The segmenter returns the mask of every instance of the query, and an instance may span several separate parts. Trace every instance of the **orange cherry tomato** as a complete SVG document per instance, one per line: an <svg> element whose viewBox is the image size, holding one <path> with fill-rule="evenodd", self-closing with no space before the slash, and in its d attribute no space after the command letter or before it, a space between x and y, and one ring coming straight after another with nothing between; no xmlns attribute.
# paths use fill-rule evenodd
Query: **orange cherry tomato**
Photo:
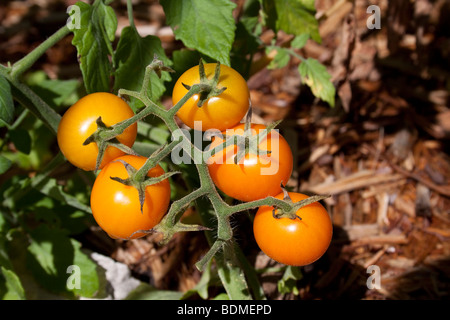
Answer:
<svg viewBox="0 0 450 320"><path fill-rule="evenodd" d="M332 238L332 222L325 208L319 202L315 202L299 209L296 214L301 219L291 219L286 217L278 218L273 217L273 207L267 206L263 206L259 208L254 218L253 229L256 242L262 251L268 256L274 260L286 265L297 266L302 266L310 264L317 260L325 253L329 246ZM289 196L294 203L309 197L303 194L290 192ZM284 195L282 193L275 197L282 200Z"/></svg>
<svg viewBox="0 0 450 320"><path fill-rule="evenodd" d="M64 114L59 124L57 132L57 139L60 150L71 164L86 171L90 171L95 169L98 152L98 145L94 142L87 145L83 145L84 141L97 130L96 120L99 116L107 127L127 119L134 115L133 111L126 102L114 94L103 92L99 92L90 94L82 98L69 108ZM125 129L124 132L116 137L121 143L129 147L134 144L137 134L137 124L135 123ZM124 152L110 145L105 152L100 168L112 160L124 154Z"/></svg>
<svg viewBox="0 0 450 320"><path fill-rule="evenodd" d="M136 188L111 179L111 177L117 177L124 179L129 178L125 165L117 160L122 160L134 167L136 169L140 169L144 164L147 158L140 156L126 155L115 159L106 165L99 173L94 183L91 194L90 203L94 218L100 227L113 238L126 239L133 239L141 237L146 233L136 231L143 230L149 230L158 224L166 212L170 202L170 185L168 180L166 179L156 184L147 186L145 190L145 200L142 213L141 211L138 193ZM158 164L147 173L148 177L156 177L164 174L164 170Z"/></svg>
<svg viewBox="0 0 450 320"><path fill-rule="evenodd" d="M212 156L207 162L210 175L214 183L222 192L235 199L247 202L264 198L268 196L274 196L282 191L281 185L286 185L292 173L293 167L293 156L290 148L287 142L276 130L272 130L259 144L260 150L264 151L267 150L272 152L268 155L248 153L240 163L235 164L234 160L238 150L237 146L231 145ZM243 135L245 124L240 124L224 133L229 135L233 132L238 135ZM252 135L256 135L266 128L264 125L256 124L251 124ZM210 147L211 149L225 141L220 137L214 137Z"/></svg>
<svg viewBox="0 0 450 320"><path fill-rule="evenodd" d="M237 71L225 65L221 65L218 87L226 87L227 89L219 95L209 99L200 107L198 107L199 95L195 95L188 100L180 109L176 114L188 127L193 128L197 120L201 125L201 131L205 131L211 129L216 129L222 131L239 123L246 114L249 107L250 93L246 81ZM183 85L183 83L190 86L200 83L199 66L194 66L183 73L177 81L174 87L172 95L172 99L174 106L188 91ZM213 78L216 65L215 63L209 63L204 65L206 75L208 79Z"/></svg>

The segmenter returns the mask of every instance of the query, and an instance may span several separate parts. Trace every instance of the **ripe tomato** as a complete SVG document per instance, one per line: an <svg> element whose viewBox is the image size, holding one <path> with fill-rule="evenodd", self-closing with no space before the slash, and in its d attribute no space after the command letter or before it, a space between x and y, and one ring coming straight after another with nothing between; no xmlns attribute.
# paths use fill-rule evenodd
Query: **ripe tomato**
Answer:
<svg viewBox="0 0 450 320"><path fill-rule="evenodd" d="M176 114L189 128L194 128L194 121L200 121L202 126L201 132L211 129L217 129L221 131L232 127L240 122L247 112L249 105L250 93L246 81L237 71L225 65L221 65L218 87L226 87L227 89L219 95L209 99L200 107L198 108L199 94L192 96L180 109ZM200 83L199 66L195 66L184 72L177 81L174 87L172 95L172 99L174 106L188 91L183 85L183 83L190 86ZM204 65L206 75L209 79L213 79L216 63L209 63Z"/></svg>
<svg viewBox="0 0 450 320"><path fill-rule="evenodd" d="M261 250L268 256L274 260L287 265L297 266L301 266L313 263L325 253L329 246L332 236L332 225L331 220L325 208L319 202L315 202L299 209L296 214L301 219L291 219L286 217L278 218L274 218L272 213L273 207L265 206L260 207L255 216L253 226L254 235L257 243ZM289 196L294 203L309 197L303 194L290 192ZM284 195L282 193L275 197L282 200Z"/></svg>
<svg viewBox="0 0 450 320"><path fill-rule="evenodd" d="M217 187L222 191L229 196L242 201L251 201L263 198L269 196L274 196L281 192L281 184L286 185L292 173L293 167L293 156L290 148L286 140L278 133L273 129L259 144L260 150L267 150L272 152L268 155L257 155L249 152L240 163L235 164L234 160L239 148L234 145L230 145L207 160L208 167L211 178ZM225 132L227 134L234 133L243 136L245 124L240 124ZM264 125L256 124L251 124L252 135L256 135L266 128ZM210 147L212 148L224 142L220 137L214 137Z"/></svg>
<svg viewBox="0 0 450 320"><path fill-rule="evenodd" d="M147 186L145 190L145 200L142 213L141 211L138 193L136 188L111 179L111 177L118 177L124 179L129 177L124 164L116 160L122 160L128 163L136 169L141 168L147 159L141 156L126 155L118 158L107 164L99 173L94 183L91 194L90 203L94 218L100 227L113 238L128 239L133 239L141 237L145 235L144 233L133 233L140 230L149 230L158 224L166 212L168 208L170 200L170 185L168 180L166 179L156 184ZM148 172L148 177L156 177L164 174L164 170L158 164Z"/></svg>
<svg viewBox="0 0 450 320"><path fill-rule="evenodd" d="M82 98L69 108L63 116L58 126L57 137L58 144L61 151L70 163L82 169L88 171L95 169L98 152L98 147L96 143L91 143L83 146L83 142L96 131L97 127L96 120L100 115L104 124L108 127L131 117L135 114L124 100L113 94L104 92L100 92L90 94ZM133 145L137 135L137 123L130 126L121 134L116 137L121 143L129 147ZM113 159L118 157L124 154L124 152L110 145L105 152L100 168Z"/></svg>

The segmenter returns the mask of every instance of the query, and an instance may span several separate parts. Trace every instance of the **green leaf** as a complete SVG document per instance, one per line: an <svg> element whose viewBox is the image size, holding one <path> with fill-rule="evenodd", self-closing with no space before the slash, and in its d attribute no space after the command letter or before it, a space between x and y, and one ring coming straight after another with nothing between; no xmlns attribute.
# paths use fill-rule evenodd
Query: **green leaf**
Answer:
<svg viewBox="0 0 450 320"><path fill-rule="evenodd" d="M26 170L33 169L38 169L50 160L50 158L54 156L54 153L51 148L55 141L55 134L47 129L49 128L41 121L35 118L32 113L28 113L20 124L19 133L15 129L13 132L13 139L15 139L14 143L17 143L16 148L22 152L18 152L15 150L3 150L2 155L6 157L19 167ZM31 141L21 141L22 138L27 139L31 139ZM27 130L26 135L22 130Z"/></svg>
<svg viewBox="0 0 450 320"><path fill-rule="evenodd" d="M218 275L227 294L230 300L251 300L252 298L245 274L240 259L243 255L238 255L238 247L234 239L230 239L222 249L218 251L214 257ZM214 209L210 204L209 199L199 198L195 202L202 221L204 225L213 229L215 228L214 224ZM206 231L205 233L209 243L212 244L214 237L210 231ZM197 179L198 174L192 178L188 176L187 181L193 180ZM186 175L187 170L183 172Z"/></svg>
<svg viewBox="0 0 450 320"><path fill-rule="evenodd" d="M117 18L114 11L111 7L107 6L100 0L96 0L92 6L80 1L75 4L80 7L81 16L79 29L75 28L73 30L74 35L72 43L77 49L82 73L87 93L91 93L101 91L106 92L110 92L110 78L112 71L112 67L108 56L113 56L113 50L111 44L114 40L117 27Z"/></svg>
<svg viewBox="0 0 450 320"><path fill-rule="evenodd" d="M72 250L68 248L66 239L63 240L64 235L57 234L54 232L50 232L46 234L38 233L39 231L34 232L32 240L28 248L28 250L35 258L44 272L49 275L56 276L58 272L58 266L56 265L55 256L51 249L57 246L64 247L64 250L59 250L60 251L66 251L63 255L70 259L70 254L69 254Z"/></svg>
<svg viewBox="0 0 450 320"><path fill-rule="evenodd" d="M8 269L13 269L10 258L8 254L6 246L7 238L6 234L12 230L10 225L6 220L4 215L0 213L0 265Z"/></svg>
<svg viewBox="0 0 450 320"><path fill-rule="evenodd" d="M235 299L242 300L250 300L252 299L245 275L239 260L237 259L235 249L231 247L237 244L231 239L229 244L230 248L224 248L223 251L220 251L216 254L215 259L219 266L218 271L219 276L225 288L230 299L235 300Z"/></svg>
<svg viewBox="0 0 450 320"><path fill-rule="evenodd" d="M25 300L25 293L19 278L13 271L7 269L0 265L0 297L4 300ZM2 277L3 277L5 282L4 287L1 285Z"/></svg>
<svg viewBox="0 0 450 320"><path fill-rule="evenodd" d="M220 285L220 280L218 276L217 269L215 268L211 268L211 261L210 261L204 271L199 282L197 283L195 287L185 292L181 299L187 299L196 293L203 299L206 300L209 298L209 293L208 291L210 286L216 286Z"/></svg>
<svg viewBox="0 0 450 320"><path fill-rule="evenodd" d="M299 49L303 48L306 44L306 43L309 38L309 34L305 33L304 33L294 38L291 43L291 47L295 49Z"/></svg>
<svg viewBox="0 0 450 320"><path fill-rule="evenodd" d="M44 182L35 187L39 191L44 194L70 206L74 208L79 209L85 212L92 213L92 212L89 206L85 204L80 202L77 198L72 195L67 193L63 190L62 186L58 185L56 179L50 178L46 181L42 181Z"/></svg>
<svg viewBox="0 0 450 320"><path fill-rule="evenodd" d="M190 68L198 65L200 59L207 61L210 57L202 56L199 52L190 49L182 48L183 49L173 51L172 55L173 63L172 69L176 72L172 75L174 79L178 79L184 72Z"/></svg>
<svg viewBox="0 0 450 320"><path fill-rule="evenodd" d="M0 155L0 174L2 174L4 173L10 168L12 164L11 160L8 159L3 156Z"/></svg>
<svg viewBox="0 0 450 320"><path fill-rule="evenodd" d="M142 38L134 27L125 27L122 32L114 57L114 63L116 68L114 88L116 92L119 88L137 91L140 91L144 76L146 67L152 62L155 55L163 62L166 67L172 64L165 54L158 37L150 35ZM161 97L165 90L164 82L172 80L169 72L163 72L160 79L155 72L151 74L149 93L150 98L155 101Z"/></svg>
<svg viewBox="0 0 450 320"><path fill-rule="evenodd" d="M222 293L218 294L215 298L214 296L213 300L221 301L225 301L230 300L227 294L225 293Z"/></svg>
<svg viewBox="0 0 450 320"><path fill-rule="evenodd" d="M170 132L165 125L159 126L156 124L152 124L142 121L139 125L138 130L138 134L143 136L155 142L160 145L162 145L167 142L171 134Z"/></svg>
<svg viewBox="0 0 450 320"><path fill-rule="evenodd" d="M45 72L41 71L37 71L27 75L26 83L33 89L33 91L37 94L53 108L57 109L62 106L66 106L74 104L79 98L77 91L80 85L80 81L74 80L49 79Z"/></svg>
<svg viewBox="0 0 450 320"><path fill-rule="evenodd" d="M321 42L318 26L318 22L315 17L315 13L314 0L263 0L263 8L268 18L267 23L269 27L276 31L282 30L286 33L296 35L309 34L314 41Z"/></svg>
<svg viewBox="0 0 450 320"><path fill-rule="evenodd" d="M330 81L331 77L327 70L325 66L315 59L311 58L308 58L301 63L298 68L303 80L311 89L313 94L324 101L328 102L330 106L334 107L335 101L335 88L332 82Z"/></svg>
<svg viewBox="0 0 450 320"><path fill-rule="evenodd" d="M14 105L12 96L11 92L11 88L9 83L4 77L0 75L0 120L2 120L6 123L11 124L13 120L14 116Z"/></svg>
<svg viewBox="0 0 450 320"><path fill-rule="evenodd" d="M80 273L80 283L79 288L76 287L72 289L70 288L67 289L71 290L78 296L91 298L97 296L104 291L102 287L98 271L98 267L96 263L89 258L89 256L82 251L82 248L80 243L73 239L70 239L71 244L74 249L74 255L73 266L79 267ZM67 279L70 275L66 267L65 273L66 279L66 286L67 284Z"/></svg>
<svg viewBox="0 0 450 320"><path fill-rule="evenodd" d="M13 129L9 131L10 139L14 144L17 150L25 154L30 154L31 150L32 142L31 136L27 130L20 128L16 128L18 129Z"/></svg>
<svg viewBox="0 0 450 320"><path fill-rule="evenodd" d="M159 290L145 283L141 283L138 287L131 292L130 293L125 300L178 300L182 297L183 293L181 292L165 290Z"/></svg>
<svg viewBox="0 0 450 320"><path fill-rule="evenodd" d="M278 287L278 291L283 294L292 293L293 293L298 296L299 292L297 286L297 281L302 279L303 277L302 273L298 267L287 266L284 274L283 275L282 279L279 280L277 285Z"/></svg>
<svg viewBox="0 0 450 320"><path fill-rule="evenodd" d="M97 265L85 254L81 250L81 244L75 240L68 237L64 231L59 229L51 229L46 225L42 225L31 232L30 244L28 250L27 263L37 281L44 287L53 292L72 292L79 296L88 297L93 297L99 291L100 283L97 271ZM68 271L70 266L76 266L79 273L75 275ZM79 286L74 284L71 280L71 277L79 276Z"/></svg>
<svg viewBox="0 0 450 320"><path fill-rule="evenodd" d="M234 39L236 26L233 16L233 11L236 6L236 4L228 0L212 0L208 1L200 0L162 0L161 3L164 9L168 23L174 31L176 39L182 41L186 47L197 50L219 62L228 66L230 65L230 53Z"/></svg>
<svg viewBox="0 0 450 320"><path fill-rule="evenodd" d="M259 29L261 25L257 16L246 17L244 16L237 22L235 35L235 39L232 50L232 58L231 65L247 79L249 71L250 70L251 58L259 49L262 43Z"/></svg>
<svg viewBox="0 0 450 320"><path fill-rule="evenodd" d="M289 63L290 59L290 54L288 50L280 47L276 47L277 52L274 58L269 64L267 67L269 69L283 68L284 67ZM272 48L268 47L269 51Z"/></svg>

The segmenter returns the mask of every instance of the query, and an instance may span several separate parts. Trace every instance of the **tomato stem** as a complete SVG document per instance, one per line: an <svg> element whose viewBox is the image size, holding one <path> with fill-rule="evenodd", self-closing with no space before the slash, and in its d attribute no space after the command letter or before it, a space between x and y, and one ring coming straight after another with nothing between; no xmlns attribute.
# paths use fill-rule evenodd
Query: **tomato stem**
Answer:
<svg viewBox="0 0 450 320"><path fill-rule="evenodd" d="M22 105L29 110L49 128L52 132L56 134L59 123L62 117L39 96L29 87L18 80L18 75L19 71L16 71L15 77L11 75L12 69L16 64L11 67L6 67L0 64L0 76L2 76L12 84L11 89L15 100L16 100Z"/></svg>
<svg viewBox="0 0 450 320"><path fill-rule="evenodd" d="M279 219L285 217L292 219L296 219L297 218L301 220L302 220L298 213L299 210L304 207L325 199L331 197L328 195L314 195L312 196L297 202L293 203L291 199L289 198L286 199L286 193L283 201L289 203L291 207L287 210L282 208L278 209L275 208L272 210L272 214L274 218Z"/></svg>
<svg viewBox="0 0 450 320"><path fill-rule="evenodd" d="M151 101L149 93L149 90L151 86L151 80L150 82L152 72L155 72L160 79L162 71L171 72L175 72L174 70L164 65L162 61L158 59L157 55L155 53L153 61L147 66L145 70L143 83L141 88L140 95L143 97L145 97Z"/></svg>
<svg viewBox="0 0 450 320"><path fill-rule="evenodd" d="M215 241L214 242L210 249L195 265L196 266L198 270L203 271L209 262L218 252L224 246L225 242L226 241L220 240L219 239Z"/></svg>
<svg viewBox="0 0 450 320"><path fill-rule="evenodd" d="M16 80L36 62L46 51L66 36L72 31L65 25L65 26L59 29L59 30L49 37L37 47L30 52L24 57L20 60L14 63L11 69L10 74L12 79Z"/></svg>
<svg viewBox="0 0 450 320"><path fill-rule="evenodd" d="M127 9L128 19L131 27L135 29L135 26L133 14L133 9L132 2L131 0L127 0Z"/></svg>
<svg viewBox="0 0 450 320"><path fill-rule="evenodd" d="M168 116L172 117L176 116L175 115L184 104L193 96L200 93L201 89L199 85L194 85L190 87L190 88L183 98L178 101L168 112Z"/></svg>
<svg viewBox="0 0 450 320"><path fill-rule="evenodd" d="M235 213L257 208L263 206L274 206L278 208L280 208L285 211L290 211L291 209L291 204L283 200L278 199L274 197L267 197L265 198L248 202L241 203L233 206L228 207L226 211L226 214L230 216Z"/></svg>
<svg viewBox="0 0 450 320"><path fill-rule="evenodd" d="M180 143L180 140L175 140L168 144L164 145L159 149L152 154L146 161L144 165L138 170L134 176L135 180L140 182L143 181L149 171L150 170L158 164L163 159L169 154L170 154L175 147Z"/></svg>

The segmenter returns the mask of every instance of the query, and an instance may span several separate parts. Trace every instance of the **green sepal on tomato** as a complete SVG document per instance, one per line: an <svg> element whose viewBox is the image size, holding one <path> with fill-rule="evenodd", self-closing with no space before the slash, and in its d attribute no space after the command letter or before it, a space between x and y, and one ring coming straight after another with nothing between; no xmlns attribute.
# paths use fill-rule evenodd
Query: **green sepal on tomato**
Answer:
<svg viewBox="0 0 450 320"><path fill-rule="evenodd" d="M182 107L178 110L177 115L185 125L193 129L197 129L196 124L201 125L201 131L215 129L222 131L232 127L239 123L248 111L250 103L250 95L247 83L243 77L235 70L225 65L220 65L219 73L219 78L215 80L217 63L213 63L201 64L189 69L182 74L175 84L172 95L172 101L175 106L188 92L188 88L206 81L206 87L211 86L210 91L217 90L218 94L202 101L202 93L194 95L185 102Z"/></svg>
<svg viewBox="0 0 450 320"><path fill-rule="evenodd" d="M227 195L238 200L249 202L270 196L274 196L282 192L282 186L286 185L292 173L293 167L293 157L291 149L284 137L275 130L272 129L257 145L258 153L250 152L246 154L236 163L236 159L240 150L237 145L230 145L211 156L207 161L209 172L214 184L223 192ZM241 123L222 133L226 136L244 136L245 124ZM263 131L267 129L266 126L259 124L251 124L249 128L252 136L254 137L258 135ZM209 148L213 149L226 141L221 136L214 136Z"/></svg>
<svg viewBox="0 0 450 320"><path fill-rule="evenodd" d="M140 156L130 155L126 155L117 158L106 165L99 173L94 183L91 193L90 203L94 218L100 227L112 238L127 239L134 239L145 236L147 233L139 231L148 231L157 225L161 220L167 211L169 206L171 193L169 181L165 179L157 183L149 185L145 188L145 193L144 202L141 206L138 190L133 186L122 183L113 178L124 180L128 179L129 175L124 163L128 164L138 170L145 164L147 158ZM166 173L160 165L155 165L147 174L148 177L158 177Z"/></svg>

